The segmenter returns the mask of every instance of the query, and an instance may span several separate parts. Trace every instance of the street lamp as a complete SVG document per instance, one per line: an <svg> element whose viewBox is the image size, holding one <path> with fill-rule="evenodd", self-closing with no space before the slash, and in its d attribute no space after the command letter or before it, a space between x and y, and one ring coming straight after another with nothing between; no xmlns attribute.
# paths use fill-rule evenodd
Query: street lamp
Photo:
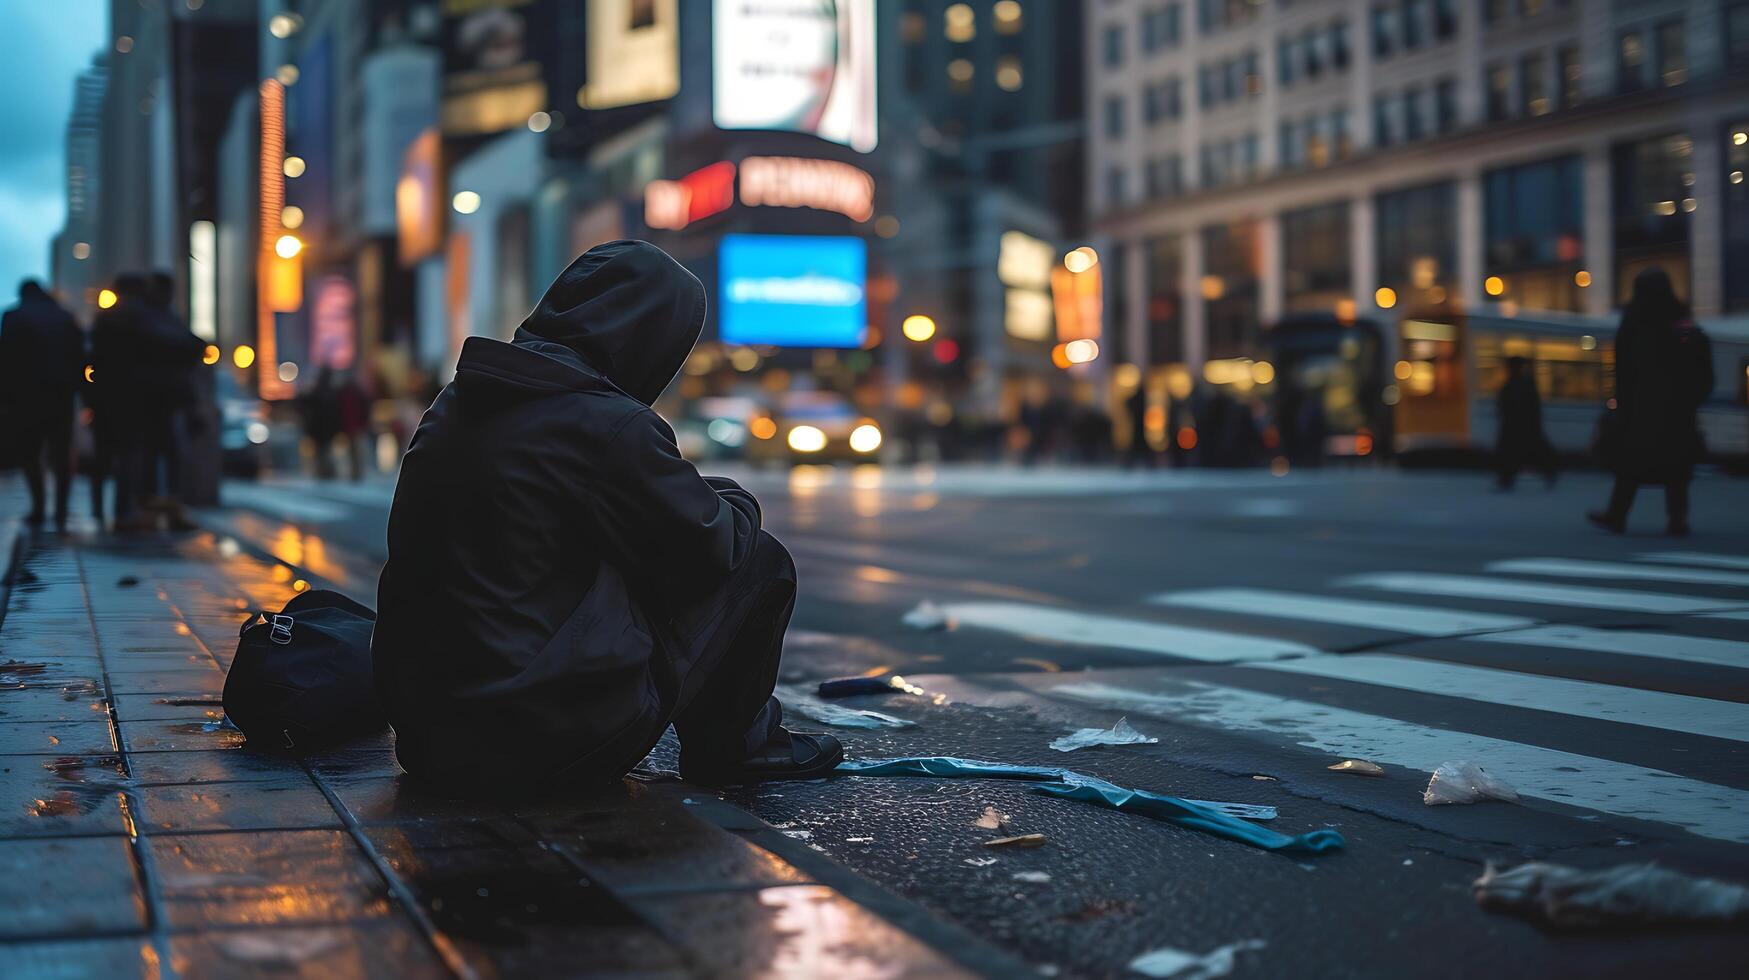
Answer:
<svg viewBox="0 0 1749 980"><path fill-rule="evenodd" d="M275 251L278 256L285 259L295 258L302 250L303 244L296 236L288 234L279 237L275 244Z"/></svg>
<svg viewBox="0 0 1749 980"><path fill-rule="evenodd" d="M905 337L914 342L923 343L933 337L936 331L936 325L932 318L921 314L916 314L906 317L902 324L902 331Z"/></svg>

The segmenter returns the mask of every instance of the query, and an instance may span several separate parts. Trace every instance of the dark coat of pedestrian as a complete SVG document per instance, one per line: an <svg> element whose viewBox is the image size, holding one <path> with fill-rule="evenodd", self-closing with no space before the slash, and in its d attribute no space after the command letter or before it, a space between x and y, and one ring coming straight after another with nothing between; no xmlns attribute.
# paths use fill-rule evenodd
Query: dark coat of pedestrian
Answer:
<svg viewBox="0 0 1749 980"><path fill-rule="evenodd" d="M1506 364L1507 376L1496 398L1498 425L1495 451L1498 488L1509 491L1514 485L1520 471L1528 466L1540 471L1551 486L1557 477L1556 455L1543 427L1541 399L1530 363L1525 357L1508 357Z"/></svg>
<svg viewBox="0 0 1749 980"><path fill-rule="evenodd" d="M373 650L377 689L397 732L397 756L409 773L477 792L529 793L619 778L647 754L671 722L680 736L682 774L701 780L778 778L824 774L843 756L835 739L785 731L773 689L795 590L794 565L778 541L763 530L756 498L727 479L702 477L679 453L671 427L650 407L677 372L702 330L706 298L699 282L664 252L646 243L621 241L594 247L563 272L509 343L472 336L464 346L454 379L426 412L403 462L391 511Z"/></svg>
<svg viewBox="0 0 1749 980"><path fill-rule="evenodd" d="M0 422L9 428L6 435L27 484L32 506L27 519L34 524L46 519L45 467L55 477L55 524L66 526L72 467L72 437L77 395L85 361L84 337L73 318L36 280L26 280L20 287L18 304L0 317Z"/></svg>
<svg viewBox="0 0 1749 980"><path fill-rule="evenodd" d="M1699 408L1713 392L1714 380L1710 340L1694 322L1663 269L1652 268L1638 274L1615 341L1615 408L1609 440L1615 483L1607 510L1588 515L1593 523L1617 533L1623 532L1638 487L1647 483L1665 486L1668 532L1679 536L1688 533L1689 489L1695 466L1705 452L1697 419Z"/></svg>

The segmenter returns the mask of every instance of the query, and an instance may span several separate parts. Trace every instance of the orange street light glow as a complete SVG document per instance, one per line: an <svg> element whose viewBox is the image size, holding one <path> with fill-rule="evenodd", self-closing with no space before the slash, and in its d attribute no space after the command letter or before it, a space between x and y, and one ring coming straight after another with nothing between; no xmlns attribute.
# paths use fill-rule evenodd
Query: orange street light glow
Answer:
<svg viewBox="0 0 1749 980"><path fill-rule="evenodd" d="M256 355L254 349L248 345L240 345L233 350L233 364L240 369L248 369L255 361Z"/></svg>
<svg viewBox="0 0 1749 980"><path fill-rule="evenodd" d="M118 297L114 290L108 288L104 288L98 292L97 304L102 309L108 309L114 307L118 301Z"/></svg>
<svg viewBox="0 0 1749 980"><path fill-rule="evenodd" d="M203 364L212 365L217 363L222 355L219 346L208 344L203 351Z"/></svg>

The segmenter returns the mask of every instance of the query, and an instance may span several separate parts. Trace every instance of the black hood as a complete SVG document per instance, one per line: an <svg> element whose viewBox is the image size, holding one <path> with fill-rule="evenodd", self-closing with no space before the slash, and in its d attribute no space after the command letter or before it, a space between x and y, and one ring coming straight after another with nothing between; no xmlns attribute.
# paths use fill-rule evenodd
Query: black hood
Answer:
<svg viewBox="0 0 1749 980"><path fill-rule="evenodd" d="M700 335L706 311L705 291L699 280L661 249L646 242L621 240L595 246L578 258L557 278L515 334L518 344L544 340L569 348L619 388L648 405L655 400L680 369Z"/></svg>

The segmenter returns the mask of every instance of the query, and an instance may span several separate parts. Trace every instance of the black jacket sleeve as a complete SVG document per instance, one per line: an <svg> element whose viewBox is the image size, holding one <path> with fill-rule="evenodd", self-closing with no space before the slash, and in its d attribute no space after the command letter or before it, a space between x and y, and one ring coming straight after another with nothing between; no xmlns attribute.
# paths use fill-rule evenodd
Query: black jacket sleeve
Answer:
<svg viewBox="0 0 1749 980"><path fill-rule="evenodd" d="M753 550L761 518L752 496L729 481L722 490L708 482L680 455L671 430L654 412L646 410L635 413L612 438L597 482L598 522L626 570L645 579L703 590L716 586L742 565Z"/></svg>

